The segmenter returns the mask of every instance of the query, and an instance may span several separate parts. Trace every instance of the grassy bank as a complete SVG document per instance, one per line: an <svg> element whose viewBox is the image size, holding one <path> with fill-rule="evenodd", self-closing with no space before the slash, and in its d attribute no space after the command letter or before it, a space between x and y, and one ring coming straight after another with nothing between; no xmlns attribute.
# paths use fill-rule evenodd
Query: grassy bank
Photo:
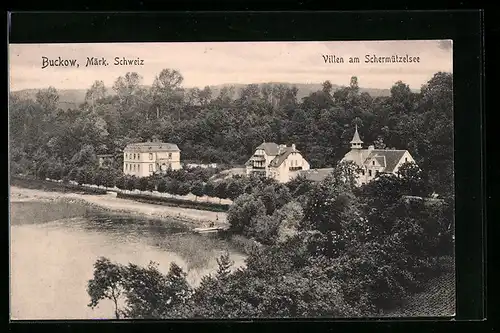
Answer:
<svg viewBox="0 0 500 333"><path fill-rule="evenodd" d="M84 186L65 183L59 183L51 181L43 180L27 177L11 176L10 185L15 186L31 189L41 190L51 192L74 193L78 193L99 195L103 195L107 193L107 190L104 189L94 188Z"/></svg>
<svg viewBox="0 0 500 333"><path fill-rule="evenodd" d="M43 223L56 220L72 218L85 215L88 209L87 205L81 203L60 201L58 202L15 202L10 204L10 225L19 225Z"/></svg>
<svg viewBox="0 0 500 333"><path fill-rule="evenodd" d="M199 210L203 210L215 212L225 212L229 209L229 205L225 204L219 204L207 202L197 201L184 200L175 198L155 197L150 196L141 194L132 194L118 193L117 196L119 198L133 200L138 202L168 206L173 207L193 209Z"/></svg>

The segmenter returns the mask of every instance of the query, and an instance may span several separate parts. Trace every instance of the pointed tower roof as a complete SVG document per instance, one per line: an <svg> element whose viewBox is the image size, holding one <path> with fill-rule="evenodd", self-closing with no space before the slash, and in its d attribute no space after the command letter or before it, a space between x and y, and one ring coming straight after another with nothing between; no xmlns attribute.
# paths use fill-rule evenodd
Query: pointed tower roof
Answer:
<svg viewBox="0 0 500 333"><path fill-rule="evenodd" d="M355 132L353 138L350 142L352 144L362 144L363 142L360 138L358 131L357 124L355 127Z"/></svg>

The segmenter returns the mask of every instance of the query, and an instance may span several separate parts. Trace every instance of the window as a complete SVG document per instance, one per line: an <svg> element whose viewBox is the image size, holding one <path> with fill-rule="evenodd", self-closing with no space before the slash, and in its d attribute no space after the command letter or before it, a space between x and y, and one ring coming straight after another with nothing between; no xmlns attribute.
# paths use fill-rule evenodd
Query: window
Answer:
<svg viewBox="0 0 500 333"><path fill-rule="evenodd" d="M125 159L129 158L127 157L128 155L126 152L125 155Z"/></svg>
<svg viewBox="0 0 500 333"><path fill-rule="evenodd" d="M372 174L372 170L369 170L369 175L371 178Z"/></svg>
<svg viewBox="0 0 500 333"><path fill-rule="evenodd" d="M128 169L128 164L124 164L126 165L124 167L126 172Z"/></svg>
<svg viewBox="0 0 500 333"><path fill-rule="evenodd" d="M405 162L408 162L408 160L405 156Z"/></svg>
<svg viewBox="0 0 500 333"><path fill-rule="evenodd" d="M378 169L375 173L375 176L379 176L379 172Z"/></svg>
<svg viewBox="0 0 500 333"><path fill-rule="evenodd" d="M172 158L172 153L168 153L168 157L169 159Z"/></svg>
<svg viewBox="0 0 500 333"><path fill-rule="evenodd" d="M140 171L140 164L137 165L137 170Z"/></svg>
<svg viewBox="0 0 500 333"><path fill-rule="evenodd" d="M137 154L137 159L140 159L140 154Z"/></svg>
<svg viewBox="0 0 500 333"><path fill-rule="evenodd" d="M153 164L149 164L149 172L153 172Z"/></svg>
<svg viewBox="0 0 500 333"><path fill-rule="evenodd" d="M151 153L149 153L149 160L153 160L153 154Z"/></svg>
<svg viewBox="0 0 500 333"><path fill-rule="evenodd" d="M133 155L133 159L135 159L136 155L135 152Z"/></svg>
<svg viewBox="0 0 500 333"><path fill-rule="evenodd" d="M372 165L375 165L375 161L372 161Z"/></svg>
<svg viewBox="0 0 500 333"><path fill-rule="evenodd" d="M365 175L365 170L362 170L362 175Z"/></svg>

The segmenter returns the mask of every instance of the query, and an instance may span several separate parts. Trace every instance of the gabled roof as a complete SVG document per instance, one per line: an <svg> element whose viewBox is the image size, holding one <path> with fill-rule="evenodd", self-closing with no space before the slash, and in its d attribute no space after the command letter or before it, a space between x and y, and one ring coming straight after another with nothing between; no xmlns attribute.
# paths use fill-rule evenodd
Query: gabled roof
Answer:
<svg viewBox="0 0 500 333"><path fill-rule="evenodd" d="M386 166L386 161L385 156L375 155L371 154L366 158L365 163L365 164L369 164L369 162L374 160L378 163L377 164L385 168Z"/></svg>
<svg viewBox="0 0 500 333"><path fill-rule="evenodd" d="M273 142L264 142L255 149L263 149L268 156L274 156L278 155L279 151L279 145Z"/></svg>
<svg viewBox="0 0 500 333"><path fill-rule="evenodd" d="M294 150L293 151L292 147L285 147L282 152L271 161L269 165L271 167L279 167L287 158Z"/></svg>
<svg viewBox="0 0 500 333"><path fill-rule="evenodd" d="M125 147L124 151L139 152L159 152L157 151L164 152L164 151L171 152L179 152L180 150L176 144L160 142L146 142L144 143L136 143L130 144Z"/></svg>
<svg viewBox="0 0 500 333"><path fill-rule="evenodd" d="M399 162L407 150L398 150L380 149L376 149L371 151L371 152L365 161L366 164L371 158L375 158L383 167L385 164L385 168L384 172L392 173ZM384 164L384 160L385 158L385 162Z"/></svg>

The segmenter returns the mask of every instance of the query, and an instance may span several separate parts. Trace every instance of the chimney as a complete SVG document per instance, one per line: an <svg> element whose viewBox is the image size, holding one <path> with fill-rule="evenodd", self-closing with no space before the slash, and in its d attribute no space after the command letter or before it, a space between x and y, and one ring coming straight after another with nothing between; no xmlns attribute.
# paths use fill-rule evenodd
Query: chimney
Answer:
<svg viewBox="0 0 500 333"><path fill-rule="evenodd" d="M369 152L370 151L375 149L374 145L370 145L368 148Z"/></svg>
<svg viewBox="0 0 500 333"><path fill-rule="evenodd" d="M279 149L278 153L281 154L284 150L286 147L286 145L281 144L279 145Z"/></svg>
<svg viewBox="0 0 500 333"><path fill-rule="evenodd" d="M296 149L296 145L294 144L292 144L292 150L295 151Z"/></svg>

